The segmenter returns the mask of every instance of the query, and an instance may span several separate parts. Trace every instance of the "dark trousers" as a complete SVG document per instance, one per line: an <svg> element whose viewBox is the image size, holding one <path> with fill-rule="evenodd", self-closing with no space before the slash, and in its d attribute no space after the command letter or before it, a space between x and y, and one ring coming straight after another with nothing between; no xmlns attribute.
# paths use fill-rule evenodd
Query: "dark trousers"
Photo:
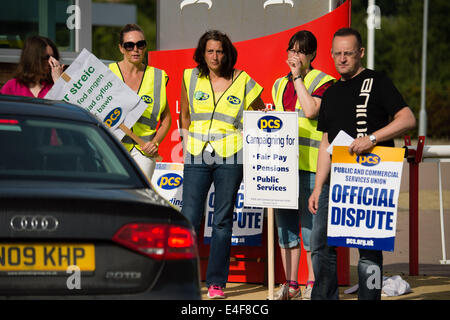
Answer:
<svg viewBox="0 0 450 320"><path fill-rule="evenodd" d="M238 164L235 158L235 163L229 164L208 164L204 161L200 164L184 164L183 191L183 202L182 213L193 225L198 234L205 209L205 203L207 195L212 183L214 183L215 190L214 203L214 212L212 226L212 234L210 246L210 251L206 276L206 283L207 287L214 285L225 287L228 278L233 220L233 213L237 195L243 176L243 164Z"/></svg>
<svg viewBox="0 0 450 320"><path fill-rule="evenodd" d="M315 278L315 281L311 296L312 300L339 300L337 273L337 264L336 247L328 246L327 239L328 212L329 194L329 185L325 184L319 198L318 209L314 220L311 238L311 245L312 261ZM382 280L382 270L383 258L382 251L374 250L359 249L360 258L358 264L358 274L359 280L358 299L363 300L377 300L381 299Z"/></svg>

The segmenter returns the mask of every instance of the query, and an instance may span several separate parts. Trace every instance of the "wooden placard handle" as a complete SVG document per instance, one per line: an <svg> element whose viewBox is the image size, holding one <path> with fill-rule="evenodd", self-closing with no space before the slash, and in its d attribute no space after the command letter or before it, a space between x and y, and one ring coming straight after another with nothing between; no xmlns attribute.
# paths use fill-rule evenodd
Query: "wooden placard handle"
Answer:
<svg viewBox="0 0 450 320"><path fill-rule="evenodd" d="M66 82L72 81L71 80L71 79L69 75L66 75L68 74L64 72L61 74L61 78Z"/></svg>
<svg viewBox="0 0 450 320"><path fill-rule="evenodd" d="M137 143L142 147L147 143L142 139L133 132L126 126L123 123L119 125L119 128ZM151 157L157 161L162 161L162 157L158 154L155 155Z"/></svg>

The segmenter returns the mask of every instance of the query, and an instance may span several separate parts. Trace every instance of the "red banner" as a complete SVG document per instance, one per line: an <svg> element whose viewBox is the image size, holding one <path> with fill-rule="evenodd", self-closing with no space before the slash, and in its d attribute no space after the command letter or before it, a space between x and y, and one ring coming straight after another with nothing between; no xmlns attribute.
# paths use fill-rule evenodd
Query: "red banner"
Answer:
<svg viewBox="0 0 450 320"><path fill-rule="evenodd" d="M290 37L299 30L310 30L318 40L318 46L317 55L312 65L316 68L334 76L338 77L330 54L333 34L339 29L350 25L350 0L346 2L333 11L315 20L297 27L278 33L254 39L234 43L238 51L237 69L245 70L248 74L264 88L262 99L267 104L272 104L271 92L274 81L278 78L288 73L289 69L286 63L287 55L286 51ZM160 152L164 162L182 162L182 149L178 129L180 108L179 103L183 70L187 68L192 68L197 65L193 60L194 49L155 51L149 52L149 65L165 70L169 76L169 82L167 88L168 101L173 119L171 130L161 145ZM194 47L198 43L193 43Z"/></svg>
<svg viewBox="0 0 450 320"><path fill-rule="evenodd" d="M289 69L286 63L287 55L286 51L290 37L299 30L309 30L315 35L318 41L317 55L313 63L314 67L338 78L331 55L332 36L340 28L350 26L350 12L351 2L347 1L335 10L313 21L285 31L264 37L234 43L238 51L238 57L236 68L244 70L264 88L262 99L267 104L272 104L271 90L276 79L287 74ZM171 130L161 145L160 152L164 162L182 162L182 148L178 132L180 111L179 102L183 70L187 68L192 68L196 66L193 60L194 49L158 51L149 52L149 65L165 70L170 78L167 88L168 100L173 119ZM263 235L263 245L258 247L232 247L231 252L230 274L228 281L233 282L264 282L265 263L267 246L264 242L268 238ZM348 285L350 281L349 276L349 248L338 248L338 284L343 285ZM306 284L308 274L306 260L306 253L302 247L301 258L298 275L298 282ZM281 263L279 247L276 245L276 282L281 283L285 282L283 267ZM200 250L202 266L202 279L205 279L206 265L209 248L200 242ZM265 227L263 233L267 232ZM193 43L194 47L198 43Z"/></svg>

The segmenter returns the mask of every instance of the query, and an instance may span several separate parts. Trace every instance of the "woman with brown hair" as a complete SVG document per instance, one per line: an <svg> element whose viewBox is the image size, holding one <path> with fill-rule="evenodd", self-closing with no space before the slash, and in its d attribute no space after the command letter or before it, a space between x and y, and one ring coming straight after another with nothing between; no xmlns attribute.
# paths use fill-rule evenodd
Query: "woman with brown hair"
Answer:
<svg viewBox="0 0 450 320"><path fill-rule="evenodd" d="M151 180L156 165L155 158L158 154L159 146L167 134L171 126L171 115L166 96L166 85L169 79L165 71L149 66L144 63L146 52L147 43L142 29L137 24L128 24L122 28L119 37L119 49L123 56L122 60L118 62L109 64L109 67L119 78L141 97L148 107L132 128L134 133L146 142L143 146L136 144L130 137L126 136L122 139L122 143L146 175ZM158 123L160 124L157 130Z"/></svg>
<svg viewBox="0 0 450 320"><path fill-rule="evenodd" d="M243 111L251 109L264 110L265 106L260 96L263 88L244 71L235 69L238 52L227 35L217 30L207 31L200 39L193 58L198 67L184 71L180 102L181 110L180 116L184 147L184 170L182 214L192 223L197 233L199 232L207 194L213 182L215 187L214 210L210 251L206 279L209 298L225 298L224 289L228 278L234 206L243 175L242 153L243 143L242 139Z"/></svg>
<svg viewBox="0 0 450 320"><path fill-rule="evenodd" d="M25 42L15 76L4 85L1 90L1 94L25 96L31 97L44 98L47 93L52 87L54 82L59 78L63 71L64 65L59 63L60 56L58 50L53 42L48 38L40 36L33 36L28 38Z"/></svg>
<svg viewBox="0 0 450 320"><path fill-rule="evenodd" d="M308 209L308 199L314 187L315 174L317 167L318 148L322 134L317 131L317 117L320 109L323 93L336 81L333 77L313 67L312 63L316 56L318 44L316 38L313 33L307 30L301 30L294 34L288 43L286 64L291 72L275 81L272 90L272 95L276 111L296 112L298 116L299 152L299 187L298 210L290 209L277 209L275 213L281 257L286 281L275 294L275 300L296 300L300 298L309 301L314 283L314 272L311 260L310 238L313 225L313 216ZM298 280L299 263L302 243L306 253L306 259L308 270L308 276L305 289L302 294Z"/></svg>

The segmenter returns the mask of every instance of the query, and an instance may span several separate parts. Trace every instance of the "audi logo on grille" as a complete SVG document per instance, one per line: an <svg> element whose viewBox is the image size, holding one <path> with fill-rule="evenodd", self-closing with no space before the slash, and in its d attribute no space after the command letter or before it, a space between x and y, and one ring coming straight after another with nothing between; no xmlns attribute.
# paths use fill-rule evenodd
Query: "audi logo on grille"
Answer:
<svg viewBox="0 0 450 320"><path fill-rule="evenodd" d="M15 216L11 219L10 224L11 228L15 231L30 231L28 232L35 231L40 232L44 231L51 232L55 231L58 228L59 222L55 217L51 216L41 216Z"/></svg>

